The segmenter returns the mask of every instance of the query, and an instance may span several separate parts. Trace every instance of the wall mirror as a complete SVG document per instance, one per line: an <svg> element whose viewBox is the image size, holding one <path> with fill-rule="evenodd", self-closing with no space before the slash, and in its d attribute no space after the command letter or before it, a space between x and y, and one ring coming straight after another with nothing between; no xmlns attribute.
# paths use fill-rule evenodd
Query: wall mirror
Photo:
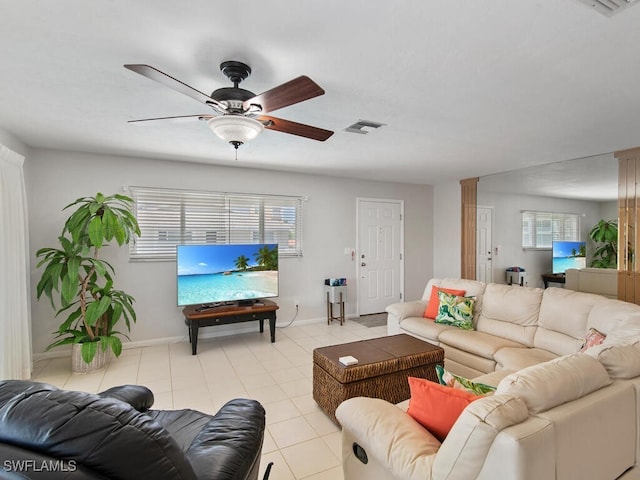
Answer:
<svg viewBox="0 0 640 480"><path fill-rule="evenodd" d="M486 282L509 283L507 267L521 267L525 271L523 284L533 287L544 287L543 276L552 272L552 250L547 248L523 248L522 238L523 234L522 212L549 212L563 214L577 214L579 218L579 239L586 242L586 266L590 264L595 246L589 238L589 231L600 219L618 220L618 161L611 152L601 155L586 157L526 168L480 177L477 186L477 222L478 240L476 248L476 274L478 279Z"/></svg>

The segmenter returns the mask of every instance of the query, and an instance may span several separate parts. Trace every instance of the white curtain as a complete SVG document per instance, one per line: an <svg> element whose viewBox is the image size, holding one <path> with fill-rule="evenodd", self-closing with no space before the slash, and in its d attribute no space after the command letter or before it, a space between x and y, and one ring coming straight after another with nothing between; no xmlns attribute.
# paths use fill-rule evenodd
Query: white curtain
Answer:
<svg viewBox="0 0 640 480"><path fill-rule="evenodd" d="M0 144L0 379L29 379L32 371L31 326L29 296L29 267L28 224L26 194L23 170L24 157Z"/></svg>

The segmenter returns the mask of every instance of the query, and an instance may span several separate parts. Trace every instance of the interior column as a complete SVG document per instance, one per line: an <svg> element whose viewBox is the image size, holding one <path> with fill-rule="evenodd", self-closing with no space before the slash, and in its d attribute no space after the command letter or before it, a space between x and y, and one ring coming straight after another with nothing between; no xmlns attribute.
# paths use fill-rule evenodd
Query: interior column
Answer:
<svg viewBox="0 0 640 480"><path fill-rule="evenodd" d="M636 253L640 244L640 238L636 233L640 223L639 195L640 191L638 184L640 180L640 148L633 148L613 153L618 160L619 181L618 186L618 299L633 303L640 304L640 268L637 261Z"/></svg>
<svg viewBox="0 0 640 480"><path fill-rule="evenodd" d="M478 177L460 180L461 189L461 278L466 279L476 280L476 240L477 190Z"/></svg>

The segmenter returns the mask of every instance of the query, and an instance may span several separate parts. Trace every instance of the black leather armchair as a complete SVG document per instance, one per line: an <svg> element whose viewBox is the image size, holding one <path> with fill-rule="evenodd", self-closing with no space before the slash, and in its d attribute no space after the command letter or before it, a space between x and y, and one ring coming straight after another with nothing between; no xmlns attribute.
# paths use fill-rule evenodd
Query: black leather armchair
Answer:
<svg viewBox="0 0 640 480"><path fill-rule="evenodd" d="M213 416L192 410L161 411L149 409L153 404L153 393L145 387L133 385L115 387L96 395L80 392L61 390L51 385L29 381L0 381L0 478L93 479L202 479L257 480L265 425L265 410L256 400L235 399L228 402Z"/></svg>

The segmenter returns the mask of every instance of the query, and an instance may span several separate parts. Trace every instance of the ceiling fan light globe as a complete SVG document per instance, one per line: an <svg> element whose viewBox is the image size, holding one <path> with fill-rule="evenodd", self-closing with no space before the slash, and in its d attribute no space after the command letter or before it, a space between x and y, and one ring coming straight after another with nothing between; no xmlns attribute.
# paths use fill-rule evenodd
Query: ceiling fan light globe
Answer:
<svg viewBox="0 0 640 480"><path fill-rule="evenodd" d="M225 115L212 118L207 122L210 129L220 138L230 143L236 143L243 144L257 137L263 131L264 127L262 123L254 119L237 115Z"/></svg>

